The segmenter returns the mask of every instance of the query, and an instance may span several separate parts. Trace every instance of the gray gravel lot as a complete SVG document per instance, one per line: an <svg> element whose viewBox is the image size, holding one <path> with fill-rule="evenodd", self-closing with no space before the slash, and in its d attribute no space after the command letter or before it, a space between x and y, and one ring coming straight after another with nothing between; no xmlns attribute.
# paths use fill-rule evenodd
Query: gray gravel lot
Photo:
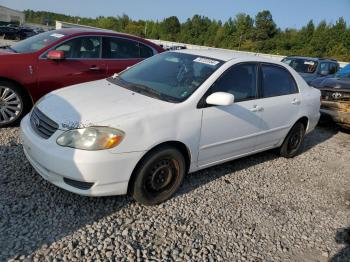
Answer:
<svg viewBox="0 0 350 262"><path fill-rule="evenodd" d="M293 159L282 159L270 151L197 172L188 176L179 192L174 198L159 206L153 207L143 207L125 196L97 198L91 198L75 195L51 185L39 177L26 160L21 147L18 128L0 129L0 261L16 260L43 261L219 261L350 261L350 134L325 127L319 127L306 138L302 154Z"/></svg>

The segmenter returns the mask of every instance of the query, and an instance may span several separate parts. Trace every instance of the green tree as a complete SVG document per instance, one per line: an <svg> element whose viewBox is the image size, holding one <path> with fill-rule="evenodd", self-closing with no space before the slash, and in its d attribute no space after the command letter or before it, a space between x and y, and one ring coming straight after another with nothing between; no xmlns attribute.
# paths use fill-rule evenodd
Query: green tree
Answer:
<svg viewBox="0 0 350 262"><path fill-rule="evenodd" d="M274 21L273 20L272 15L269 10L265 10L258 13L255 18L255 29L256 27L255 35L255 39L259 41L261 41L266 40L275 36L277 32L277 27Z"/></svg>

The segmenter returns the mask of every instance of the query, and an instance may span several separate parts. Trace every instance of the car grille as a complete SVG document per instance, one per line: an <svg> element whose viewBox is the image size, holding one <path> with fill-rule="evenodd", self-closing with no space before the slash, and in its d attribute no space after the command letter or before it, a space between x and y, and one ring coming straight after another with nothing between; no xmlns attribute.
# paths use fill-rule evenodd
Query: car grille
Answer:
<svg viewBox="0 0 350 262"><path fill-rule="evenodd" d="M32 110L30 121L33 130L41 137L45 139L47 139L51 137L58 129L59 125L57 123L50 119L44 114L36 107Z"/></svg>
<svg viewBox="0 0 350 262"><path fill-rule="evenodd" d="M350 101L350 92L339 91L337 90L332 91L328 90L321 90L322 99L325 100L331 101L335 100L342 101Z"/></svg>

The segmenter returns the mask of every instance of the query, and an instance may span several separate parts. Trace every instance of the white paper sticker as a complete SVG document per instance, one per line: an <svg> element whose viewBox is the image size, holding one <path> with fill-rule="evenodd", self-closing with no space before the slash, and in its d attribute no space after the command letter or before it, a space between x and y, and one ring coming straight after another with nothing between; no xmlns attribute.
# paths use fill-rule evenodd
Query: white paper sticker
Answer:
<svg viewBox="0 0 350 262"><path fill-rule="evenodd" d="M307 65L313 65L316 63L312 61L305 61L304 64Z"/></svg>
<svg viewBox="0 0 350 262"><path fill-rule="evenodd" d="M206 58L200 57L197 58L193 61L196 62L201 63L213 66L217 66L215 65L219 64L219 61L214 60Z"/></svg>
<svg viewBox="0 0 350 262"><path fill-rule="evenodd" d="M61 38L65 36L62 34L55 33L50 35L50 36L57 38Z"/></svg>

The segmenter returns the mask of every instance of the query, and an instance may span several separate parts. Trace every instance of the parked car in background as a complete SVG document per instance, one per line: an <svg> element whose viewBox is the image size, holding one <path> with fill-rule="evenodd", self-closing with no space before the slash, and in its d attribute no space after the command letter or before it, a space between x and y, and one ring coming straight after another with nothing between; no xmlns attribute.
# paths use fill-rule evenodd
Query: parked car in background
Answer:
<svg viewBox="0 0 350 262"><path fill-rule="evenodd" d="M321 78L332 77L339 69L339 63L335 60L331 59L315 58L295 56L290 56L283 59L282 61L290 66L300 74L308 84L312 81L317 78Z"/></svg>
<svg viewBox="0 0 350 262"><path fill-rule="evenodd" d="M0 26L0 37L4 39L16 40L20 40L21 39L20 37L19 28L17 27L9 26L5 25L7 26Z"/></svg>
<svg viewBox="0 0 350 262"><path fill-rule="evenodd" d="M110 31L79 29L65 29L46 32L9 46L0 49L0 127L16 124L30 109L35 102L46 93L65 86L105 78L156 54L164 51L162 48L144 39L131 35L115 33Z"/></svg>
<svg viewBox="0 0 350 262"><path fill-rule="evenodd" d="M94 196L117 195L129 193L139 202L148 205L158 204L171 197L181 184L185 174L248 155L278 147L281 155L287 158L293 157L298 153L305 134L314 129L320 117L320 91L307 85L300 75L282 63L259 57L239 54L229 51L207 50L183 50L164 53L153 57L107 79L81 84L55 91L43 97L21 123L24 151L29 161L41 176L57 186L78 194Z"/></svg>
<svg viewBox="0 0 350 262"><path fill-rule="evenodd" d="M322 98L321 109L321 113L329 117L336 123L346 128L350 128L350 64L349 64L337 73L336 73L334 78L327 78L320 81L313 80L310 85L321 90Z"/></svg>

